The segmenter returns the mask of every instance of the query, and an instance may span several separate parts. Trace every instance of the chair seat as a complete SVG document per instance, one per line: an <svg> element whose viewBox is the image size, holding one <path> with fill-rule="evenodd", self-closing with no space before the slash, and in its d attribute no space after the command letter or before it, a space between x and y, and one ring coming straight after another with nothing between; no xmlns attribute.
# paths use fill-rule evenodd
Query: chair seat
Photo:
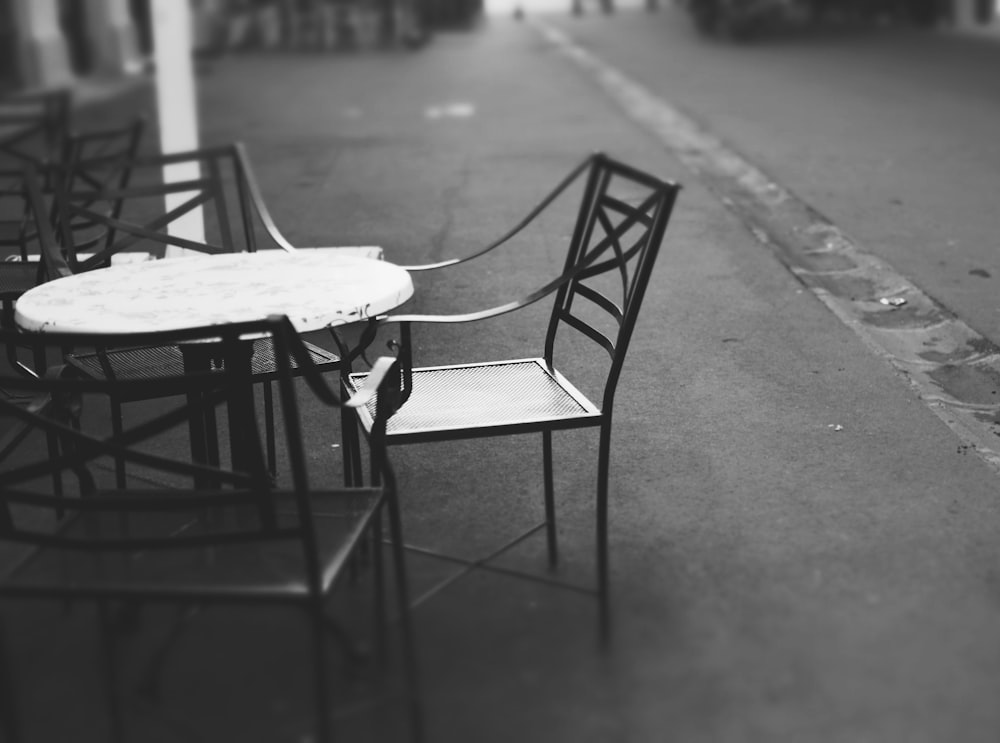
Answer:
<svg viewBox="0 0 1000 743"><path fill-rule="evenodd" d="M183 374L183 357L179 346L152 347L116 349L104 353L114 378L122 380L144 379ZM267 338L255 341L251 363L253 376L259 380L268 379L276 373L276 363L271 342ZM71 354L66 357L68 363L89 378L103 379L107 376L97 352L80 354ZM321 369L339 365L340 357L314 344L304 343L313 364ZM299 366L291 359L291 367L296 370Z"/></svg>
<svg viewBox="0 0 1000 743"><path fill-rule="evenodd" d="M162 538L167 535L196 536L228 530L245 536L247 541L208 546L135 550L116 553L34 547L0 581L0 595L41 598L62 597L76 598L111 597L151 600L189 597L254 601L306 599L311 595L301 536L254 538L249 532L258 527L256 513L246 506L225 509L220 523L220 513L132 513L125 530L122 513L77 514L60 524L60 534L90 540L96 537ZM323 592L333 586L381 502L381 490L360 488L347 491L310 491L309 502L318 526L315 530ZM278 498L277 529L299 527L291 497Z"/></svg>
<svg viewBox="0 0 1000 743"><path fill-rule="evenodd" d="M387 423L387 437L395 438L447 439L452 431L464 437L472 435L471 430L479 430L482 435L496 435L535 428L567 428L590 425L601 416L601 411L557 371L548 369L542 358L420 368L413 369L413 388L408 400ZM371 400L360 418L369 431L377 402ZM350 384L355 392L364 381L365 373L350 374Z"/></svg>

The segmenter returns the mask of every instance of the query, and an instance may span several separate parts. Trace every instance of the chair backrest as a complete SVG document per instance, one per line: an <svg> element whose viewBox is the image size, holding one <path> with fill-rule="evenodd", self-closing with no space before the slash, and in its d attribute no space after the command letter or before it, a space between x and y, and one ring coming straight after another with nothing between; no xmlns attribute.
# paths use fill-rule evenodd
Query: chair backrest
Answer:
<svg viewBox="0 0 1000 743"><path fill-rule="evenodd" d="M0 210L5 221L19 221L19 228L4 235L2 246L16 247L22 260L28 260L31 237L30 223L25 216L22 176L25 166L29 164L40 167L47 163L60 161L69 132L70 96L68 89L40 93L22 94L0 99Z"/></svg>
<svg viewBox="0 0 1000 743"><path fill-rule="evenodd" d="M72 275L72 271L60 247L55 231L55 218L45 198L45 171L29 163L22 173L19 187L25 200L25 217L35 227L33 231L39 246L40 254L38 277L38 283L48 280Z"/></svg>
<svg viewBox="0 0 1000 743"><path fill-rule="evenodd" d="M131 163L137 154L146 125L145 118L140 116L123 126L72 133L66 140L58 170L63 179L63 187L70 193L77 191L93 194L109 189L120 191L127 188L131 178ZM114 230L89 224L89 220L77 218L67 224L73 236L73 256L99 245L106 247L114 243ZM108 216L118 219L124 204L124 198L100 199L100 204ZM53 198L52 223L58 225L58 208ZM82 204L88 208L96 207L99 200L93 197Z"/></svg>
<svg viewBox="0 0 1000 743"><path fill-rule="evenodd" d="M547 331L544 357L552 365L557 336L564 327L576 330L606 350L611 359L604 387L604 410L610 410L614 392L653 267L669 221L680 186L614 160L602 154L595 154L592 159L564 269L564 275L573 274L573 278L558 288Z"/></svg>
<svg viewBox="0 0 1000 743"><path fill-rule="evenodd" d="M58 357L59 348L69 345L115 345L214 344L224 352L252 338L269 337L274 345L281 418L278 428L284 438L290 484L273 485L263 457L260 431L254 415L239 432L244 446L254 453L241 471L226 463L192 461L184 434L191 419L226 404L233 386L249 382L228 366L170 376L153 371L144 379L114 382L79 378L66 367L55 367L38 380L16 375L0 377L0 386L12 395L0 398L0 418L5 436L0 442L0 540L89 552L182 549L214 544L289 539L301 540L306 550L314 550L312 514L308 500L312 491L300 422L298 397L303 387L294 384L291 365L297 365L296 374L304 374L315 399L336 407L341 401L311 364L309 356L287 318L275 316L265 321L193 329L181 332L140 334L114 337L76 334L42 334L35 337ZM167 390L175 395L142 417L130 415L131 425L118 436L100 434L101 420L79 421L91 403L103 411L104 398L112 387L142 394L145 388ZM154 516L162 524L204 512L234 513L235 519L218 519L218 531L142 531L144 520ZM110 470L101 467L101 460L121 456L131 464L128 487L118 487ZM76 515L95 524L90 533L64 532L51 527L61 517ZM71 486L61 497L53 492L51 475L58 474ZM43 442L54 437L60 444L54 457ZM275 511L279 494L290 513ZM7 342L14 333L0 330L0 342ZM30 446L23 443L40 435L43 443ZM306 554L305 564L316 566L315 554ZM123 531L121 525L133 519L134 530ZM399 382L388 375L385 382L398 388Z"/></svg>
<svg viewBox="0 0 1000 743"><path fill-rule="evenodd" d="M69 133L71 93L66 89L38 93L22 94L0 99L0 172L18 175L28 161L37 165L59 158L66 137Z"/></svg>
<svg viewBox="0 0 1000 743"><path fill-rule="evenodd" d="M58 211L52 194L55 182L60 179L67 180L67 189L75 182L85 183L95 188L107 184L124 186L128 184L129 172L127 164L136 152L144 129L144 121L141 117L126 126L69 134L64 138L58 154L44 161L26 159L5 183L0 195L15 197L20 215L20 226L15 240L19 248L22 260L30 260L29 250L38 240L38 219L47 219L53 226L58 224ZM107 229L77 220L67 225L76 251L88 250L100 242L114 239ZM37 183L37 192L42 201L31 203L25 178L29 170ZM121 200L109 202L103 205L108 214L117 215L121 207ZM74 162L86 163L98 157L103 165L99 168L73 167ZM57 240L61 232L53 232ZM37 208L40 203L46 206L41 209Z"/></svg>
<svg viewBox="0 0 1000 743"><path fill-rule="evenodd" d="M74 272L108 265L112 255L138 247L160 257L172 246L202 253L255 251L258 241L252 201L243 171L243 162L236 144L173 154L139 154L126 160L114 154L80 158L71 164L76 173L96 173L110 168L128 169L128 182L91 181L77 176L56 184L55 194L61 242L67 254L68 263ZM108 230L109 239L91 255L79 255L73 248L71 227L78 229L82 225ZM177 228L180 221L195 213L201 216L205 234L191 234L190 228ZM177 175L166 182L165 169ZM118 202L118 209L110 209L109 205Z"/></svg>

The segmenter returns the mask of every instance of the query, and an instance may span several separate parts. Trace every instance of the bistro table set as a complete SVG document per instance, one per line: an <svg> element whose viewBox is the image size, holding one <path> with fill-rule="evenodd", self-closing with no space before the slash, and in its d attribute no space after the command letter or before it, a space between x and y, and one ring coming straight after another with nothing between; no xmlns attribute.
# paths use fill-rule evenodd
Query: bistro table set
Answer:
<svg viewBox="0 0 1000 743"><path fill-rule="evenodd" d="M282 603L302 608L310 622L317 740L332 740L337 693L325 659L327 642L351 643L328 610L345 575L370 576L377 596L387 591L382 554L390 555L392 599L377 601L369 627L381 648L397 629L407 732L416 741L425 736L410 610L473 570L491 570L596 597L598 636L605 649L611 639L608 518L611 412L625 354L680 187L600 154L590 155L504 236L470 256L419 266L396 265L375 253L339 248L298 249L279 231L265 204L244 147L238 143L167 155L145 152L141 120L101 132L70 134L65 99L23 96L7 130L0 101L0 153L2 241L10 255L0 266L4 310L0 331L10 368L0 376L0 541L22 548L13 568L0 564L0 618L14 599L84 602L97 608L112 740L129 740L122 681L115 672L115 648L121 608L154 604L255 606ZM542 522L485 556L448 556L405 543L396 482L388 452L394 444L541 433L544 456ZM402 314L399 309L415 293L413 276L478 259L495 249L530 250L530 225L538 215L575 194L575 222L563 270L507 304L457 316ZM595 584L582 586L560 580L552 467L553 431L585 427L599 428L600 444L595 501ZM414 367L414 325L467 324L514 313L543 299L553 305L534 357ZM300 415L329 407L342 435L342 477L317 476ZM555 366L556 334L593 347L605 378L594 403ZM35 723L20 712L18 675L0 646L0 731L11 740L31 740ZM415 551L454 563L456 573L421 597L410 597L405 554ZM491 560L536 532L545 532L548 562L537 574L493 566ZM377 333L393 333L395 355L366 360ZM151 656L145 678L159 678L169 643ZM188 167L180 181L164 179L165 168ZM351 344L341 331L349 325L362 330ZM329 343L317 345L319 331L328 333Z"/></svg>

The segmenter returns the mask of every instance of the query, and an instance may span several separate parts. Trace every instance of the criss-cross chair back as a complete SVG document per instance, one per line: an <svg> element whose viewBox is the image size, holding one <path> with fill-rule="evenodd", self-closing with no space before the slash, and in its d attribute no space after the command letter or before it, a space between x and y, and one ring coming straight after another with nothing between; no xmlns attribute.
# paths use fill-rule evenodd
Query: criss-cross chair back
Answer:
<svg viewBox="0 0 1000 743"><path fill-rule="evenodd" d="M55 457L38 452L35 459L12 466L10 460L0 463L0 538L57 546L64 535L29 531L15 526L11 508L28 506L50 511L93 514L123 510L170 512L175 506L183 510L195 505L252 505L261 511L273 508L272 478L263 462L263 440L254 417L248 417L238 434L249 454L240 467L218 462L195 462L183 442L170 455L157 450L156 439L174 429L186 427L192 419L205 416L227 403L233 387L248 383L239 370L221 366L175 374L170 370L129 380L85 379L68 366L57 366L38 379L18 377L1 381L5 389L18 391L16 399L0 399L0 410L8 422L58 438L61 451ZM165 333L130 335L129 341L197 348L199 344L211 344L221 354L246 342L245 338L265 337L273 344L279 382L289 375L297 347L290 347L288 321L273 320ZM94 397L109 394L109 387L130 388L130 394L145 395L143 388L155 386L158 392L169 389L174 401L151 416L109 436L100 432L101 426L81 426L81 416ZM299 427L296 401L292 387L279 383L287 442L286 456L293 494L309 491ZM77 482L79 498L57 497L44 493L32 494L26 489L39 475L56 471ZM101 482L101 459L112 456L122 458L144 472L126 487ZM37 339L54 349L76 345L107 345L113 341L102 335L51 333ZM92 545L83 543L84 537L75 537L64 546L78 546L86 550L137 549L145 547L98 537ZM208 482L231 493L219 501L217 492L199 492L190 482ZM146 488L155 483L146 496L136 502L119 497ZM33 523L50 526L52 522L28 519ZM161 547L185 544L166 540Z"/></svg>
<svg viewBox="0 0 1000 743"><path fill-rule="evenodd" d="M61 218L61 241L64 246L72 246L71 225L87 224L107 231L109 238L93 255L80 256L70 247L68 253L71 268L76 272L109 264L112 255L139 248L161 258L172 247L203 253L253 251L257 249L257 238L251 201L243 171L242 161L235 146L229 145L188 152L163 155L137 155L127 162L130 178L127 183L101 181L92 175L113 167L119 170L122 164L120 156L82 158L74 164L76 176L68 187L56 187L56 199ZM191 229L178 229L177 225L191 214L199 214L204 234L191 237ZM120 208L108 210L107 205L119 201Z"/></svg>
<svg viewBox="0 0 1000 743"><path fill-rule="evenodd" d="M564 269L563 276L573 276L558 289L546 334L544 357L550 366L554 366L556 340L562 328L572 328L602 347L611 358L604 389L604 410L609 410L646 288L676 199L678 189L644 172L599 154L594 156Z"/></svg>
<svg viewBox="0 0 1000 743"><path fill-rule="evenodd" d="M58 162L64 153L65 141L69 133L71 96L67 89L37 93L21 94L0 99L0 208L4 212L0 219L0 248L5 250L4 258L16 256L23 262L29 261L29 249L33 235L32 220L27 213L22 180L24 168L29 165L40 168L49 162ZM8 272L0 278L0 291L7 295L34 276L29 267L22 267Z"/></svg>
<svg viewBox="0 0 1000 743"><path fill-rule="evenodd" d="M64 139L68 135L71 107L71 93L67 88L51 91L21 94L0 99L0 168L15 177L28 162L38 165L57 158L60 154Z"/></svg>
<svg viewBox="0 0 1000 743"><path fill-rule="evenodd" d="M83 200L78 207L89 212L101 212L112 220L120 218L125 201L124 196L132 175L131 163L136 156L146 126L145 117L138 117L127 125L98 130L72 133L66 140L63 155L58 167L48 169L57 172L63 181L61 190L65 193L79 192ZM99 246L106 248L114 244L115 231L86 214L69 219L65 226L59 226L60 243L71 247L63 249L72 257L80 256ZM51 218L53 224L59 225L59 207L53 198ZM104 195L106 191L114 191L118 196L110 197Z"/></svg>

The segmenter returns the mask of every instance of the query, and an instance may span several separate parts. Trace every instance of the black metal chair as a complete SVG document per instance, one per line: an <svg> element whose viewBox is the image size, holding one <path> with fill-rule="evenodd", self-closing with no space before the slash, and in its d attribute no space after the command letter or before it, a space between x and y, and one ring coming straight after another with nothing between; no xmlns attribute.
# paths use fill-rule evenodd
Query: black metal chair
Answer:
<svg viewBox="0 0 1000 743"><path fill-rule="evenodd" d="M142 247L155 257L162 257L170 246L200 253L255 251L261 241L283 250L295 250L276 230L264 204L255 198L256 187L249 178L240 145L230 145L168 155L139 155L126 162L132 179L126 186L65 178L56 182L55 199L59 236L40 228L51 275L72 273L106 267L116 255ZM70 354L67 361L85 377L127 380L161 372L164 368L181 371L181 355L176 347L118 347ZM276 371L269 344L263 343L254 348L253 363L254 381L262 383L267 433L267 457L273 473L276 465L273 426L273 395L270 383ZM174 235L179 220L200 209L205 231L204 239ZM309 342L311 364L326 370L340 370L341 360L337 354ZM106 237L86 253L76 250L73 233L87 228L103 230ZM123 424L122 405L137 399L123 396L116 388L111 388L112 423L119 429ZM119 159L98 156L73 163L74 171L97 172ZM164 183L163 168L189 168L191 174L181 181ZM178 199L179 203L166 209L163 202L168 195ZM125 483L124 465L117 463L119 484ZM121 202L118 211L108 209L109 202ZM61 185L71 181L71 189ZM143 394L153 393L151 386Z"/></svg>
<svg viewBox="0 0 1000 743"><path fill-rule="evenodd" d="M173 430L237 398L233 391L251 383L248 371L235 363L200 373L175 374L166 369L154 376L131 380L83 379L67 367L54 367L39 379L15 374L0 381L31 400L26 406L0 400L0 544L24 546L23 558L0 573L0 596L5 600L44 600L97 605L113 740L124 739L115 657L118 619L125 608L133 619L144 604L177 606L185 610L224 604L257 607L284 605L302 610L308 618L314 664L318 741L331 741L331 698L326 646L333 636L344 640L343 624L332 621L328 604L363 540L384 513L388 518L393 544L394 602L398 604L405 702L413 739L420 739L421 726L400 520L393 474L385 456L378 456L380 486L335 489L316 482L298 414L302 404L357 409L379 388L377 420L390 415L401 385L398 361L388 358L377 361L367 390L345 401L325 382L287 318L276 316L265 321L134 336L132 344L145 347L218 346L223 354L238 354L251 337L271 343L282 412L282 439L288 477L276 485L263 462L263 443L255 414L245 415L243 425L230 432L244 449L257 453L233 467L196 459L169 437ZM79 419L95 396L147 397L165 387L180 398L145 411L142 420L109 436L85 433ZM10 662L0 658L0 703L11 740L17 740L23 721L12 720L19 689L9 678ZM143 683L156 696L166 651L180 636L178 623L151 655ZM94 463L108 455L126 459L137 473L124 488ZM67 344L110 345L109 337L44 334L39 338L54 351ZM30 443L36 436L55 436L61 445L54 458ZM60 472L70 485L62 496L53 493L44 475ZM0 331L5 341L13 331Z"/></svg>
<svg viewBox="0 0 1000 743"><path fill-rule="evenodd" d="M71 133L64 139L59 158L32 166L39 174L39 198L34 203L40 209L50 209L36 216L27 192L23 168L17 179L20 198L24 203L22 224L19 233L20 254L0 263L0 326L14 328L14 310L17 299L25 292L49 278L45 263L40 259L41 247L38 236L37 219L46 219L54 224L56 220L52 195L53 178L58 175L79 180L93 187L109 186L126 187L130 176L128 164L135 155L144 131L145 121L141 117L124 126L79 133ZM84 222L68 225L75 251L86 251L109 237L108 231ZM34 374L36 369L45 369L45 362L36 355L30 366L19 360L17 344L6 347L9 363L26 374ZM110 216L117 217L123 202L119 199L106 202L104 206ZM83 167L74 167L74 163L84 163L99 157L100 169L94 170Z"/></svg>
<svg viewBox="0 0 1000 743"><path fill-rule="evenodd" d="M58 159L64 154L65 142L70 133L71 95L67 88L36 93L25 93L0 99L0 249L5 252L14 247L14 255L27 262L33 227L27 215L26 205L20 180L25 166L30 163L39 166Z"/></svg>
<svg viewBox="0 0 1000 743"><path fill-rule="evenodd" d="M61 157L69 131L71 97L67 89L7 97L0 100L0 250L3 254L3 261L0 265L0 297L3 301L3 321L9 314L8 309L13 297L40 279L38 262L29 262L30 247L34 241L34 226L23 190L22 175L28 162L38 166Z"/></svg>
<svg viewBox="0 0 1000 743"><path fill-rule="evenodd" d="M601 639L609 637L608 543L607 522L610 441L616 388L645 291L680 187L597 153L572 172L519 226L472 259L511 239L585 173L582 198L562 275L525 297L491 309L459 315L399 315L382 318L382 324L399 324L399 357L403 365L405 402L385 427L385 446L542 432L545 521L484 558L466 560L426 550L421 552L463 563L467 567L417 600L422 601L470 570L480 568L511 572L488 563L532 533L546 529L550 567L558 563L552 464L552 431L590 427L600 428L596 505L597 594ZM539 357L412 368L411 324L472 323L520 310L548 296L554 302ZM592 402L555 367L556 341L571 329L609 355L599 405ZM363 372L349 375L349 389L356 389L367 378ZM375 425L370 413L359 418L369 433ZM445 261L411 270L455 265L464 261Z"/></svg>

